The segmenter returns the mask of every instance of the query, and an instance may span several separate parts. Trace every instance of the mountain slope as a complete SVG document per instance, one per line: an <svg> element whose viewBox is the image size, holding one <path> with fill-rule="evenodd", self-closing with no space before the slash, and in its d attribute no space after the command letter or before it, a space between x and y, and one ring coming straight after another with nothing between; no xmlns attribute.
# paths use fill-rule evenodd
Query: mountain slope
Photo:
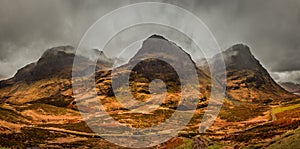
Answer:
<svg viewBox="0 0 300 149"><path fill-rule="evenodd" d="M211 83L211 77L198 68L188 53L187 53L175 44L161 36L157 35L153 35L145 40L140 50L130 59L128 63L119 67L114 70L116 78L122 80L118 80L118 84L115 88L117 89L113 91L111 84L112 80L111 71L100 71L96 72L96 85L99 96L106 96L114 98L113 92L118 93L125 92L124 88L126 88L126 76L129 76L129 80L130 92L137 100L146 101L151 97L150 85L153 80L159 79L165 83L167 91L166 102L162 104L166 107L176 109L178 100L179 100L183 80L188 78L191 79L198 79L200 85L196 87L200 88L201 95L197 95L199 99L208 99L210 91L208 89ZM106 103L107 109L113 109L112 105L116 106L117 104ZM195 70L196 77L193 78L191 68ZM181 79L177 71L182 71ZM198 82L193 82L189 85L195 84ZM190 67L191 69L185 69Z"/></svg>
<svg viewBox="0 0 300 149"><path fill-rule="evenodd" d="M223 57L225 62L227 75L227 90L228 98L237 100L258 103L271 103L269 102L277 103L283 101L287 101L298 97L288 92L281 87L272 79L267 71L253 55L250 50L248 46L240 44L233 46L227 50L221 53L216 55L208 61L216 68L215 72L219 72L217 67L221 62L221 57ZM208 71L208 66L206 62L202 67ZM225 74L216 73L215 76L217 78Z"/></svg>
<svg viewBox="0 0 300 149"><path fill-rule="evenodd" d="M68 46L61 46L49 49L45 52L37 62L28 65L18 70L14 77L11 78L11 79L0 81L0 102L7 102L15 104L21 104L29 102L31 103L33 102L46 103L51 104L57 106L66 106L73 100L72 93L72 87L71 82L73 62L75 55L75 51L74 47ZM88 58L82 56L78 56L81 60L82 70L78 71L86 72L86 67L92 66L92 64ZM107 61L107 59L103 59L106 61L102 61L99 59L97 64L96 69L104 69L113 64ZM105 58L106 56L102 53L96 53L95 49L95 54L100 54L101 57Z"/></svg>

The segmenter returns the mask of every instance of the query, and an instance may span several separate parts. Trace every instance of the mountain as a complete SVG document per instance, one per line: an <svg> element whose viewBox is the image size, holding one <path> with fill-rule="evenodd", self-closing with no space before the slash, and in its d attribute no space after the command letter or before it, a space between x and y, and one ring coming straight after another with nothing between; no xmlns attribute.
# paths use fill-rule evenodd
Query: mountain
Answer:
<svg viewBox="0 0 300 149"><path fill-rule="evenodd" d="M180 84L180 79L184 80L191 79L193 74L193 69L198 76L196 76L199 80L199 84L206 86L210 83L211 79L209 76L196 66L195 62L192 60L191 56L178 46L174 43L170 41L159 35L153 35L143 42L141 49L137 52L135 56L131 58L127 66L126 67L130 66L133 68L131 73L137 76L144 76L150 81L154 79L161 79L167 83L172 84L176 87L184 84Z"/></svg>
<svg viewBox="0 0 300 149"><path fill-rule="evenodd" d="M291 82L279 82L280 85L285 89L290 92L295 94L299 94L300 96L300 84Z"/></svg>
<svg viewBox="0 0 300 149"><path fill-rule="evenodd" d="M74 100L72 90L71 80L73 63L75 52L74 47L68 46L61 46L49 49L44 53L38 61L30 64L18 70L13 78L6 80L0 81L0 101L14 104L35 103L45 103L57 106L66 107ZM171 60L169 62L175 65L180 64L179 68L189 67L195 69L201 85L202 98L208 98L209 94L208 87L210 83L210 77L201 70L197 68L190 56L174 43L170 42L162 36L154 35L144 41L143 46L135 56L131 58L128 64L123 65L117 68L120 77L130 73L131 85L135 85L136 93L142 93L143 95L137 95L142 98L150 96L149 88L149 84L154 78L150 76L158 76L158 79L162 79L167 85L168 92L178 92L180 89L180 85L179 76L177 76L175 70L167 63L158 59L166 56L170 56L165 59ZM84 73L93 66L88 56L100 55L96 67L96 71L95 75L96 79L97 92L99 95L114 96L111 85L111 70L113 59L107 58L102 51L93 48L87 55L79 56L81 66L79 66L81 72L77 74L90 75ZM191 64L183 62L177 63L178 55L181 58L191 62ZM188 70L183 73L183 77L190 77ZM129 66L132 67L133 71L122 71ZM157 49L166 49L158 52ZM177 56L173 54L177 52ZM140 60L140 63L135 63ZM146 61L142 59L147 58Z"/></svg>
<svg viewBox="0 0 300 149"><path fill-rule="evenodd" d="M18 70L16 74L11 78L7 80L0 81L0 102L8 102L16 104L21 104L29 102L35 102L46 103L51 104L57 106L66 106L73 100L72 93L72 89L71 80L72 74L73 62L75 55L75 51L74 47L70 46L59 46L46 50L39 60L24 67ZM95 50L90 50L95 53L93 55L99 54L100 57L96 66L96 70L101 69L105 69L111 66L112 64L102 51ZM89 59L89 58L82 56L78 56L81 62L79 67L83 69L79 69L83 74L93 65Z"/></svg>
<svg viewBox="0 0 300 149"><path fill-rule="evenodd" d="M145 40L137 53L127 63L112 70L112 63L115 59L107 58L103 52L97 49L93 49L79 56L80 63L78 69L80 75L74 77L83 83L88 83L84 79L91 75L91 69L93 65L90 60L96 55L100 57L96 65L95 76L95 84L96 88L90 89L97 92L98 96L93 96L84 90L78 94L81 99L75 101L71 81L73 62L75 54L72 46L55 47L47 50L38 61L21 68L12 79L0 81L0 147L24 148L28 147L53 148L92 148L96 146L103 148L121 148L103 139L95 133L87 126L86 122L109 131L108 136L126 138L125 143L139 143L146 139L135 142L128 135L132 136L131 130L151 127L166 121L172 121L171 125L165 126L167 131L161 131L153 127L150 132L140 130L137 135L148 136L147 134L164 135L170 132L174 132L173 126L178 126L188 115L194 107L188 103L184 107L179 107L180 99L184 90L187 98L198 102L197 109L192 113L194 115L184 129L175 137L168 141L152 148L191 148L200 145L210 148L260 148L269 143L280 143L280 141L272 140L278 138L290 141L299 134L294 136L284 133L291 132L300 126L300 100L288 100L299 97L288 92L275 83L266 70L253 55L247 46L240 44L234 46L210 59L202 61L202 65L198 67L189 54L174 43L159 35L153 35ZM227 82L227 97L224 102L218 116L212 125L205 133L199 134L199 125L202 121L203 115L216 112L207 108L208 101L215 100L210 98L211 81ZM125 95L124 104L130 105L125 107L116 98L117 94L126 95L131 93L137 101L147 102L138 106L132 105L135 100L127 100ZM221 56L224 57L227 70L227 80L219 80L226 74L220 73L222 68L218 67L221 62ZM212 79L207 62L215 65L214 76L216 80ZM177 111L183 114L177 121L169 118ZM183 83L188 79L194 80L195 76L200 82ZM129 128L120 129L114 120ZM118 79L114 91L112 88L114 79ZM105 111L99 109L99 100ZM95 108L92 114L84 112ZM81 112L76 108L82 104ZM82 115L88 115L84 121ZM200 93L195 91L200 87ZM120 135L119 130L125 130ZM288 139L285 135L292 136ZM211 104L215 107L218 104Z"/></svg>
<svg viewBox="0 0 300 149"><path fill-rule="evenodd" d="M47 50L41 57L38 61L27 65L23 68L19 69L13 78L9 79L9 81L1 81L0 86L5 86L11 83L16 82L20 82L24 81L28 83L44 79L51 78L65 78L67 79L71 78L72 73L73 62L75 55L75 51L74 47L70 46L62 46L58 47L55 47ZM102 69L110 67L112 64L112 60L106 57L103 52L96 49L91 49L89 55L95 56L99 56L99 58L96 69ZM90 61L87 57L81 56L77 56L80 60L82 67L86 67L86 65L92 65ZM81 70L84 71L86 70Z"/></svg>
<svg viewBox="0 0 300 149"><path fill-rule="evenodd" d="M215 77L220 79L220 76L226 75L219 72L221 72L218 67L222 61L222 56L226 65L227 87L227 94L229 99L233 99L243 101L258 103L271 103L269 102L277 103L283 101L287 101L298 97L290 93L285 90L280 86L272 79L267 71L253 55L250 50L248 46L241 44L237 44L222 52L216 55L208 60L210 64L214 66L215 70L212 71L216 72ZM207 71L209 68L207 62L202 62L201 68Z"/></svg>
<svg viewBox="0 0 300 149"><path fill-rule="evenodd" d="M177 108L180 101L182 86L188 86L185 89L188 98L199 102L198 108L202 110L197 113L197 117L201 116L209 98L211 80L209 76L197 67L190 55L183 50L174 43L158 35L153 35L144 41L142 46L138 53L132 57L128 63L120 66L115 69L116 74L112 74L110 59L105 56L104 53L96 49L90 51L100 56L96 67L95 78L96 90L99 96L95 97L88 96L83 92L84 101L75 102L73 92L71 80L73 62L75 54L73 46L65 46L55 47L47 50L37 62L28 65L20 69L13 78L0 82L0 130L12 135L8 140L6 135L0 133L0 146L15 146L14 144L21 145L18 147L23 148L32 144L50 144L56 141L63 136L56 137L57 131L59 131L69 138L83 138L96 135L88 128L77 110L77 105L84 103L89 110L98 104L92 104L95 98L100 99L106 111L125 125L132 127L146 127L160 123L166 120ZM147 101L151 98L151 103L145 106L143 105L131 113L119 103L114 95L119 92L124 93L126 85L121 80L116 90L112 91L112 76L122 80L125 75L129 76L130 91L137 100ZM81 65L78 70L82 76L76 76L76 78L84 78L90 74L83 73L91 68L92 64L89 56L83 55L78 57ZM157 110L153 111L153 105L157 105L156 101L164 99L162 95L162 91L167 91L165 100L160 105ZM166 90L164 90L164 85L160 84L152 90L153 81L159 79L166 85ZM195 79L199 79L200 86L193 86L199 83L194 81L190 84L183 84L184 80ZM187 111L194 106L188 103L187 105L181 107L177 110ZM114 126L107 117L103 117L108 125ZM87 144L95 140L94 136L93 139L83 139ZM201 88L201 94L195 91L194 88ZM192 121L198 124L201 119L197 119ZM194 124L188 127L198 129ZM78 131L79 133L73 132L69 134L69 130ZM103 140L98 138L97 141L104 142ZM37 134L27 133L29 132L37 132ZM179 122L172 125L176 126Z"/></svg>
<svg viewBox="0 0 300 149"><path fill-rule="evenodd" d="M175 100L174 96L168 96L169 94L179 94L181 90L183 80L198 79L200 86L196 86L201 90L201 95L196 95L201 99L208 99L210 91L206 89L211 85L211 78L196 66L190 55L183 50L174 43L158 35L152 35L143 42L141 49L130 59L128 63L118 67L113 71L117 74L116 79L119 79L114 91L112 91L112 83L111 71L102 71L96 72L96 83L98 96L114 96L114 93L124 93L124 88L126 88L126 76L129 76L130 91L137 100L145 101L151 97L150 85L153 80L159 79L165 83L168 94L167 96L167 102L163 104L166 107L176 109L178 103L171 100ZM113 109L112 105L118 105L116 104L107 103L108 109ZM193 82L189 85L196 85L197 82ZM181 97L176 95L176 101ZM193 76L193 69L196 76ZM182 76L178 76L180 72Z"/></svg>

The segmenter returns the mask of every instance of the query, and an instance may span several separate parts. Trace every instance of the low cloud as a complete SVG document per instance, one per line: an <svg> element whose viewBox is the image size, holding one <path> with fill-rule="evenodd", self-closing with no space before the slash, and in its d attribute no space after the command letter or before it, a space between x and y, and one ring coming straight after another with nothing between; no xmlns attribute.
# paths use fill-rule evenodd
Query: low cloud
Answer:
<svg viewBox="0 0 300 149"><path fill-rule="evenodd" d="M250 46L253 53L269 71L282 72L300 71L300 61L299 57L300 43L299 41L300 37L299 31L300 21L300 1L294 0L274 0L270 1L252 0L191 0L187 1L179 0L157 0L155 1L174 4L184 8L192 12L205 22L214 34L222 49L225 49L236 43L244 43ZM151 0L124 0L120 1L104 0L89 0L85 1L81 0L42 0L44 1L36 0L0 0L0 74L10 78L20 67L37 60L45 50L54 46L67 45L77 46L80 39L89 26L105 14L113 10L131 3L146 1ZM169 18L175 21L179 18Z"/></svg>
<svg viewBox="0 0 300 149"><path fill-rule="evenodd" d="M278 82L289 82L300 83L300 71L285 71L283 72L272 72L271 75L275 81L276 80Z"/></svg>

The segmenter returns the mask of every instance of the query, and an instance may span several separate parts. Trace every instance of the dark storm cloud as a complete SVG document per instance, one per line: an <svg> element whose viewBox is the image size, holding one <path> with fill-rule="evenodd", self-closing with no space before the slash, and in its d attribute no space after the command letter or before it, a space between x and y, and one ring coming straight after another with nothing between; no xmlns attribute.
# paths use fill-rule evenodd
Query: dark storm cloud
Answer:
<svg viewBox="0 0 300 149"><path fill-rule="evenodd" d="M18 69L29 63L37 60L47 48L60 45L71 45L76 46L80 38L91 24L104 14L125 4L115 1L116 2L92 0L94 1L68 0L46 0L42 1L36 0L13 0L15 1L7 0L2 0L0 4L0 67L1 71L0 74L7 77L13 75L16 71Z"/></svg>
<svg viewBox="0 0 300 149"><path fill-rule="evenodd" d="M285 71L300 70L300 61L299 57L300 51L300 28L299 30L300 22L300 1L296 0L288 0L284 1L280 0L271 0L267 1L255 0L244 0L218 1L212 0L214 1L197 1L197 3L190 6L193 11L205 21L215 35L222 47L225 48L230 46L235 43L242 42L249 45L257 58L271 71Z"/></svg>
<svg viewBox="0 0 300 149"><path fill-rule="evenodd" d="M194 1L193 3L189 3L189 1L182 2L179 0L174 1L166 0L168 2L183 6L195 13L206 23L216 37L221 47L225 49L232 45L240 42L249 45L253 53L268 70L274 72L278 72L282 78L276 80L295 81L300 81L300 58L299 59L300 51L300 0L270 0L266 1L256 0L228 0L224 1L220 0L212 0L208 1L204 0Z"/></svg>
<svg viewBox="0 0 300 149"><path fill-rule="evenodd" d="M161 0L164 2L174 4L189 10L201 18L208 26L216 37L218 41L223 49L227 48L234 44L242 42L249 45L255 55L269 71L291 72L295 70L300 70L300 60L298 56L300 48L300 33L299 29L300 23L300 1L296 0L270 0L266 1L256 0L190 0L185 1L179 0ZM54 46L70 44L76 46L81 37L91 24L106 13L119 7L130 3L141 2L141 0L122 1L100 0L89 0L85 1L79 0L46 0L42 1L36 0L1 0L0 5L0 64L1 74L5 76L10 76L14 74L16 70L30 62L35 61L48 48ZM169 18L173 20L179 18Z"/></svg>

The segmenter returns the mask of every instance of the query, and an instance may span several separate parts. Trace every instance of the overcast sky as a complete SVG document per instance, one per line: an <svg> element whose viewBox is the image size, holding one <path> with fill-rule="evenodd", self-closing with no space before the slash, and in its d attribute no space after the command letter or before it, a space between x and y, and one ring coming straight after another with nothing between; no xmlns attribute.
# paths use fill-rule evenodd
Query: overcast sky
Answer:
<svg viewBox="0 0 300 149"><path fill-rule="evenodd" d="M296 81L300 82L300 61L299 57L300 51L300 0L294 0L215 0L163 0L163 2L174 4L184 8L196 14L210 29L215 36L221 47L225 49L236 43L244 43L250 46L253 53L272 74L275 79L287 81ZM70 45L77 46L80 39L89 26L105 14L117 8L131 3L142 2L141 0L47 0L0 0L0 77L4 78L11 77L20 68L29 63L37 60L42 54L47 49L54 46L65 45ZM169 18L172 19L181 19L179 18Z"/></svg>

